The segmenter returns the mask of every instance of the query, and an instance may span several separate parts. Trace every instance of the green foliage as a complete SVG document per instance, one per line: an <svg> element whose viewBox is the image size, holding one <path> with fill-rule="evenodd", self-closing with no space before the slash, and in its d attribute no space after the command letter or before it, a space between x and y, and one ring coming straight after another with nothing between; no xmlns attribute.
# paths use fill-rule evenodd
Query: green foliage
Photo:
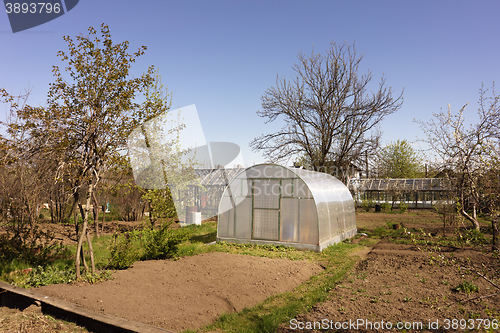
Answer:
<svg viewBox="0 0 500 333"><path fill-rule="evenodd" d="M467 293L468 294L472 293L473 292L478 292L479 288L479 287L471 282L467 281L463 281L463 282L458 285L458 286L453 289L457 291L462 291Z"/></svg>
<svg viewBox="0 0 500 333"><path fill-rule="evenodd" d="M392 205L386 202L384 202L381 204L381 208L382 212L387 212L391 210L392 206Z"/></svg>
<svg viewBox="0 0 500 333"><path fill-rule="evenodd" d="M422 162L421 158L418 154L412 147L408 141L404 140L397 140L397 141L388 145L380 151L381 162L380 168L382 171L383 177L392 178L416 178L422 175L421 168Z"/></svg>
<svg viewBox="0 0 500 333"><path fill-rule="evenodd" d="M375 206L375 202L371 199L367 199L369 200L363 200L361 204L362 209L363 209L367 212L369 212L371 208L373 208Z"/></svg>
<svg viewBox="0 0 500 333"><path fill-rule="evenodd" d="M165 189L156 189L148 190L142 197L142 199L148 201L150 206L150 218L154 220L161 218L172 218L176 217L176 211L173 199L170 192L168 187Z"/></svg>
<svg viewBox="0 0 500 333"><path fill-rule="evenodd" d="M139 254L137 249L135 249L132 243L132 238L129 234L125 234L123 238L121 236L119 241L117 235L115 235L115 242L112 246L110 252L111 257L107 267L111 269L126 269L133 265L133 263L139 259Z"/></svg>
<svg viewBox="0 0 500 333"><path fill-rule="evenodd" d="M68 266L60 267L56 265L49 265L45 266L39 266L36 268L31 270L28 277L24 282L25 286L30 287L37 287L54 284L70 283L75 281L75 268ZM95 283L111 279L111 272L104 271L94 274L87 274L80 280L90 283Z"/></svg>
<svg viewBox="0 0 500 333"><path fill-rule="evenodd" d="M401 213L403 213L407 211L408 207L408 205L404 202L400 201L402 202L399 202L398 207Z"/></svg>
<svg viewBox="0 0 500 333"><path fill-rule="evenodd" d="M467 230L466 234L461 238L462 242L465 242L466 245L475 245L488 244L488 241L480 230L472 229L471 230Z"/></svg>
<svg viewBox="0 0 500 333"><path fill-rule="evenodd" d="M171 222L166 222L159 228L142 229L142 238L144 253L141 259L166 259L174 257L177 253L178 245L189 237L184 229L170 230L168 228Z"/></svg>
<svg viewBox="0 0 500 333"><path fill-rule="evenodd" d="M128 157L123 153L129 135L133 129L148 120L162 113L163 109L152 108L146 103L142 104L136 103L136 98L152 81L153 67L149 67L146 73L141 76L130 77L130 67L144 53L147 47L143 46L131 55L128 51L129 42L114 44L108 25L102 24L99 32L91 26L88 30L88 34L80 34L75 40L68 36L63 37L68 47L68 51L59 51L58 56L65 63L64 67L65 77L59 66L53 66L52 70L55 80L50 85L47 97L47 105L42 107L33 107L26 104L10 109L16 121L8 125L8 133L22 133L25 139L15 143L18 149L27 155L35 155L43 161L53 161L52 171L56 173L55 181L59 183L68 182L71 189L86 188L86 207L90 206L91 195L109 169L128 166ZM76 273L80 274L79 265L81 245L79 241L76 257ZM84 225L88 222L89 209L85 208Z"/></svg>
<svg viewBox="0 0 500 333"><path fill-rule="evenodd" d="M13 260L23 261L30 265L43 265L57 258L65 258L70 255L67 250L63 246L52 241L52 238L47 234L43 232L36 226L31 229L17 235L11 236L7 234L0 235L0 262L9 262Z"/></svg>
<svg viewBox="0 0 500 333"><path fill-rule="evenodd" d="M37 287L53 284L67 283L72 282L75 278L75 271L73 267L66 267L61 269L56 266L39 266L32 270L26 282L26 286Z"/></svg>

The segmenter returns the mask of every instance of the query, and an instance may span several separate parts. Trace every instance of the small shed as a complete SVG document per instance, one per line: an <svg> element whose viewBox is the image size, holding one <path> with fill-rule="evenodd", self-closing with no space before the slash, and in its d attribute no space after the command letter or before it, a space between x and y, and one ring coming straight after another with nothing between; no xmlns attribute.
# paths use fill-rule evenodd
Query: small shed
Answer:
<svg viewBox="0 0 500 333"><path fill-rule="evenodd" d="M260 164L245 169L232 179L224 191L220 202L218 214L217 241L240 243L267 244L290 246L304 250L321 251L328 246L354 236L357 232L355 217L355 206L350 192L343 183L331 175L297 168L290 168L274 164Z"/></svg>

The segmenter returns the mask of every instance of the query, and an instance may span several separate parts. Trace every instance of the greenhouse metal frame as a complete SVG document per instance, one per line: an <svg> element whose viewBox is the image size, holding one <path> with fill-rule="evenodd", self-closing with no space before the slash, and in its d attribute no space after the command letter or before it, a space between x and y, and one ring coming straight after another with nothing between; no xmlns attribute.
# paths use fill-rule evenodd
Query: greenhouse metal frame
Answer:
<svg viewBox="0 0 500 333"><path fill-rule="evenodd" d="M217 233L217 241L291 246L303 250L321 251L328 246L354 236L357 233L354 202L348 189L342 182L329 174L295 168L290 168L274 164L260 164L245 169L234 178L224 190L219 207Z"/></svg>
<svg viewBox="0 0 500 333"><path fill-rule="evenodd" d="M452 187L450 179L444 178L418 178L414 179L351 179L348 186L359 205L365 200L372 200L377 203L396 203L403 202L407 204L408 208L412 208L416 209L421 208L428 209L433 207L433 205L452 201L450 195Z"/></svg>

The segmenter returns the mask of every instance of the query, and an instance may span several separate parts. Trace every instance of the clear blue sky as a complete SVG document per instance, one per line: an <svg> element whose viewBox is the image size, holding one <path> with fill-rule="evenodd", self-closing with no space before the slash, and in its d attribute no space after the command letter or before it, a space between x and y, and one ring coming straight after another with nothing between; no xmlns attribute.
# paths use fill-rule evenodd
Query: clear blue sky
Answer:
<svg viewBox="0 0 500 333"><path fill-rule="evenodd" d="M362 72L372 70L375 85L383 74L396 93L405 88L403 107L399 112L386 118L381 125L384 144L400 139L414 141L424 135L412 118L427 120L449 103L455 111L469 101L468 114L474 115L477 108L478 91L482 82L488 87L500 76L499 56L500 52L500 1L304 1L244 1L96 0L81 0L73 10L57 19L26 31L12 34L6 12L0 12L0 86L16 94L30 85L33 89L30 104L44 105L49 84L52 80L52 65L64 65L56 56L57 50L68 50L62 36L86 34L89 25L98 29L101 23L109 24L113 42L130 41L130 52L145 44L149 50L133 66L132 73L138 77L150 64L159 68L164 83L173 93L173 107L196 104L207 141L229 141L240 144L246 164L264 162L262 155L251 151L247 144L256 136L280 129L281 123L267 125L255 113L260 107L260 96L275 83L277 74L290 77L298 50L325 52L331 41L355 43L359 53L363 53ZM5 109L2 105L0 113L4 119Z"/></svg>

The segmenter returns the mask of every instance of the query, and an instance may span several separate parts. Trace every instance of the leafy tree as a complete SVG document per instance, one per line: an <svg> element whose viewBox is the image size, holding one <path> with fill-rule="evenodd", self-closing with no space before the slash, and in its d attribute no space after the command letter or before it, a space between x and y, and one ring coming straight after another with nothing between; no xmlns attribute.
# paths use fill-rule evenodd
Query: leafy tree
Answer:
<svg viewBox="0 0 500 333"><path fill-rule="evenodd" d="M126 140L131 131L145 121L159 115L163 111L142 106L135 102L136 95L152 82L153 67L140 77L129 79L129 71L133 62L146 51L146 46L141 46L133 55L127 52L129 45L127 41L117 44L113 44L108 26L102 24L100 30L100 37L95 29L90 26L88 36L78 35L75 41L68 36L63 37L68 44L69 52L59 51L58 55L66 64L65 70L70 76L65 80L58 66L53 67L55 82L50 85L46 107L37 107L25 106L15 110L20 121L11 126L11 130L27 133L27 137L22 144L32 154L48 157L56 157L57 167L56 179L72 179L71 187L75 206L79 203L79 190L83 189L85 193L85 205L80 205L83 217L83 225L79 236L76 257L76 275L80 278L80 260L82 256L82 247L85 237L89 245L92 263L92 272L94 269L91 240L88 231L88 216L95 197L95 192L104 174L114 167L126 164Z"/></svg>
<svg viewBox="0 0 500 333"><path fill-rule="evenodd" d="M251 142L251 147L257 151L263 151L268 160L275 161L283 160L295 155L305 155L314 169L323 170L331 165L342 170L348 170L352 163L364 164L367 155L371 154L379 145L380 132L377 131L377 127L384 117L399 110L403 102L402 94L393 98L393 90L385 84L385 78L381 79L377 90L373 92L366 91L373 77L370 71L363 75L359 73L359 67L363 56L358 56L354 45L332 43L326 55L312 53L308 56L301 52L298 55L298 63L293 66L295 74L292 80L278 77L275 87L269 88L261 98L262 108L257 114L266 119L266 123L272 122L281 117L286 124L279 132L262 135Z"/></svg>
<svg viewBox="0 0 500 333"><path fill-rule="evenodd" d="M195 153L191 155L191 149L182 149L180 143L180 133L185 127L182 116L182 112L176 115L169 112L171 105L171 96L163 85L159 74L155 73L153 80L146 88L145 93L146 101L144 105L145 109L151 108L155 110L162 110L161 115L146 122L132 132L128 139L129 154L135 179L138 186L143 188L145 192L141 198L149 203L150 221L154 224L157 219L180 217L184 215L184 209L188 206L193 204L194 188L201 188L195 173L195 168L198 164Z"/></svg>
<svg viewBox="0 0 500 333"><path fill-rule="evenodd" d="M421 170L422 161L418 153L412 147L407 140L398 140L395 142L391 143L382 149L379 155L380 156L379 169L379 173L382 177L393 178L415 178L420 177L422 173Z"/></svg>

